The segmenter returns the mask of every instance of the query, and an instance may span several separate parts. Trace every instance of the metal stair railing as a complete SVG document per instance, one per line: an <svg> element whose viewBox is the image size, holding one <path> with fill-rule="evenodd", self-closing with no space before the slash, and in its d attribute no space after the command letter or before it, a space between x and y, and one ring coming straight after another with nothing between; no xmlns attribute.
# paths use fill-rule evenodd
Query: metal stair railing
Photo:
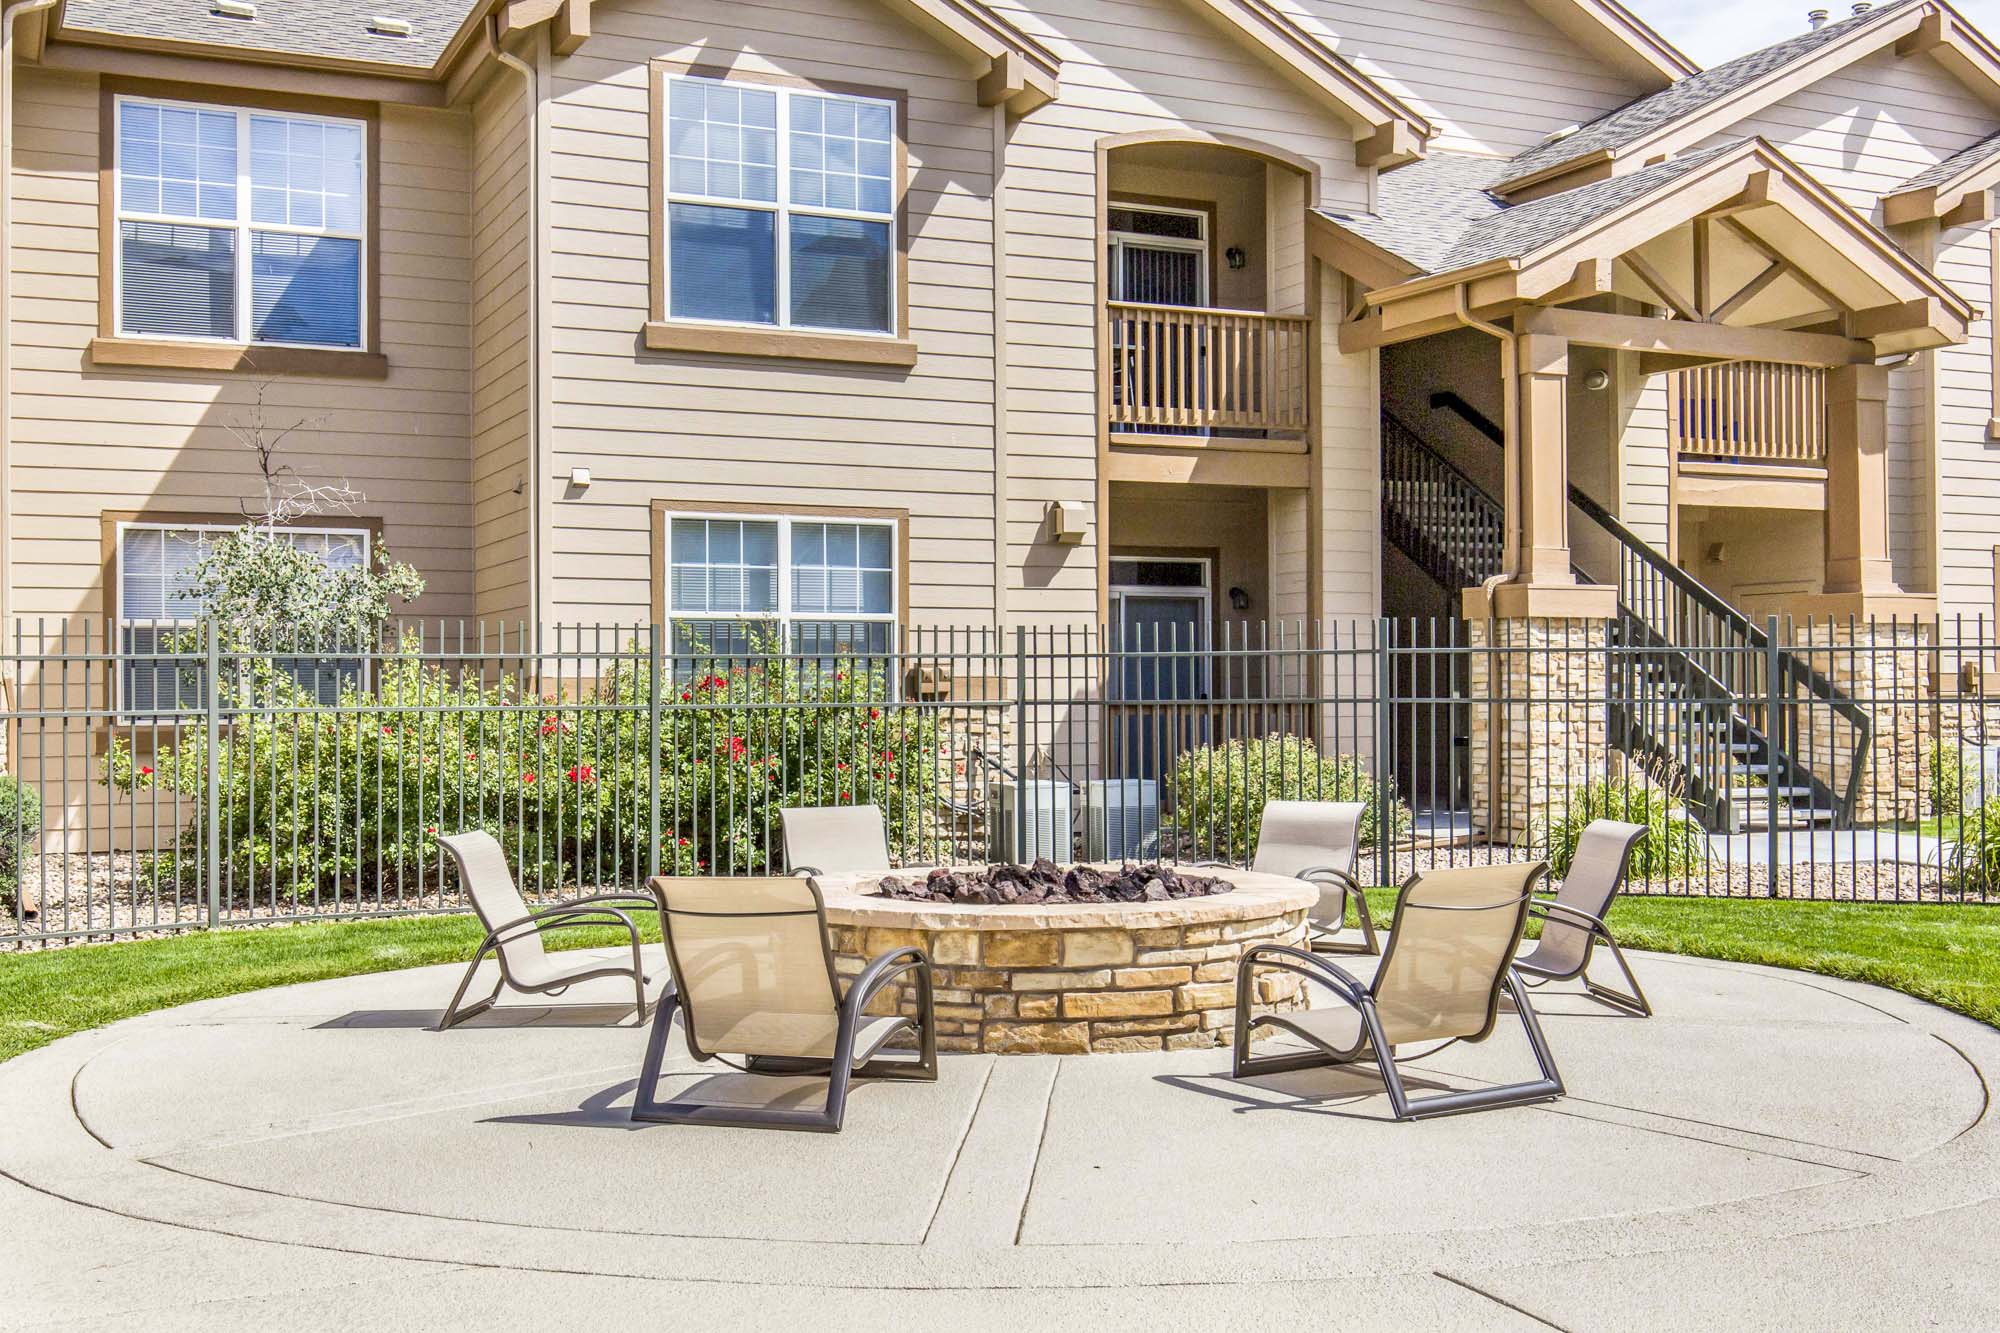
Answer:
<svg viewBox="0 0 2000 1333"><path fill-rule="evenodd" d="M1622 620L1635 622L1634 632L1665 656L1683 658L1687 666L1672 667L1691 683L1714 682L1731 701L1737 714L1732 745L1744 740L1752 753L1761 745L1768 784L1808 790L1814 804L1831 812L1836 827L1851 826L1874 725L1870 714L1798 653L1781 649L1776 655L1784 698L1772 699L1764 673L1771 636L1709 587L1675 565L1574 484L1568 489L1571 506L1614 541L1618 550L1617 588ZM1786 742L1823 730L1802 724L1816 710L1827 717L1827 749L1833 749L1833 718L1845 722L1852 731L1845 776L1838 787ZM1499 428L1457 394L1446 391L1432 394L1431 407L1452 412L1497 446L1505 441ZM1428 449L1405 424L1398 428Z"/></svg>

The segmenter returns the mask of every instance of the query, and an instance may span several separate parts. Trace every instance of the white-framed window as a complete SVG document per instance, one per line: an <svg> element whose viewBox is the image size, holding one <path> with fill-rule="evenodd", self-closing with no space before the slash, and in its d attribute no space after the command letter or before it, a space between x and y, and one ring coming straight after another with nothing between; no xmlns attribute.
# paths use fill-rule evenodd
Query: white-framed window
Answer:
<svg viewBox="0 0 2000 1333"><path fill-rule="evenodd" d="M896 211L898 202L896 102L878 98L724 81L685 75L666 75L664 265L668 319L842 333L892 333L896 328Z"/></svg>
<svg viewBox="0 0 2000 1333"><path fill-rule="evenodd" d="M362 120L121 96L115 98L113 326L119 335L254 344L361 349L366 325L367 126Z"/></svg>
<svg viewBox="0 0 2000 1333"><path fill-rule="evenodd" d="M217 538L237 528L226 524L182 524L130 521L117 524L117 574L113 614L121 663L116 708L121 716L178 715L201 709L206 694L200 665L189 661L179 635L201 617L202 605L190 588L194 570ZM369 562L371 534L365 529L299 527L281 529L282 538L319 555L332 568L365 568ZM342 684L355 678L364 669L361 659L319 656L279 659L279 666L323 703L336 702ZM165 653L167 660L146 660Z"/></svg>
<svg viewBox="0 0 2000 1333"><path fill-rule="evenodd" d="M668 516L667 606L676 656L753 653L777 645L790 652L815 655L886 654L893 650L898 613L897 570L898 531L895 520L839 517L675 513Z"/></svg>

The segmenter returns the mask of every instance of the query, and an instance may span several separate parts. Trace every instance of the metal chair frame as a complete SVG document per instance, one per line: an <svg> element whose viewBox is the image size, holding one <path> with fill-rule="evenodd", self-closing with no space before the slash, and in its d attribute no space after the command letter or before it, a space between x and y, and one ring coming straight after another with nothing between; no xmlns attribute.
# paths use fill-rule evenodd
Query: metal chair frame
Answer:
<svg viewBox="0 0 2000 1333"><path fill-rule="evenodd" d="M1476 1110L1549 1101L1564 1096L1564 1086L1540 1024L1526 998L1526 987L1510 965L1502 970L1488 997L1486 1021L1479 1032L1456 1038L1477 1043L1490 1036L1497 1022L1501 993L1507 994L1524 1028L1540 1077L1525 1082L1411 1098L1381 1024L1375 991L1319 953L1286 945L1260 944L1247 949L1239 962L1231 1076L1237 1078L1370 1061L1381 1075L1396 1121L1406 1121ZM1289 971L1324 986L1358 1011L1360 1027L1353 1047L1336 1047L1274 1013L1252 1015L1255 972L1259 969ZM1505 909L1507 902L1481 906L1408 903L1409 891L1422 877L1413 875L1400 892L1388 946L1378 978L1386 973L1406 910L1445 911L1488 911ZM1258 1026L1272 1026L1307 1040L1316 1050L1264 1056L1251 1055L1250 1037ZM1538 869L1514 907L1519 914L1515 927L1516 945L1525 922L1533 886L1543 871Z"/></svg>
<svg viewBox="0 0 2000 1333"><path fill-rule="evenodd" d="M1531 915L1546 922L1554 917L1587 933L1580 963L1573 969L1559 972L1534 965L1531 957L1515 963L1525 985L1533 989L1553 982L1580 979L1588 995L1632 1015L1651 1018L1653 1010L1611 930L1601 918L1555 900L1535 900L1529 909ZM1588 971L1596 944L1601 941L1610 951L1630 991L1623 992L1590 979ZM1631 836L1623 849L1610 892L1606 898L1606 911L1622 887L1640 838L1644 836L1643 830Z"/></svg>
<svg viewBox="0 0 2000 1333"><path fill-rule="evenodd" d="M653 908L653 900L627 894L601 894L549 907L490 929L482 941L437 1029L441 1032L492 1008L504 990L511 989L524 994L559 995L575 983L607 976L631 976L635 987L636 1022L643 1023L646 1015L645 987L651 979L643 970L638 929L623 907ZM631 965L611 964L565 977L559 981L532 986L513 977L500 947L527 934L590 925L622 925L630 936ZM500 976L491 995L461 1009L461 1004L478 968L490 951L499 963Z"/></svg>
<svg viewBox="0 0 2000 1333"><path fill-rule="evenodd" d="M852 1079L861 1078L935 1082L938 1074L932 962L924 950L913 945L894 948L874 957L842 995L831 951L827 945L824 909L818 886L807 879L820 929L822 950L834 996L840 997L835 1049L831 1059L750 1056L743 1068L749 1074L775 1076L827 1076L830 1084L823 1108L803 1111L676 1102L656 1096L675 1010L689 1009L679 959L674 950L665 890L655 885L654 892L663 925L673 984L657 1005L634 1099L632 1119L641 1122L784 1129L828 1133L841 1130ZM916 1061L870 1059L856 1068L853 1059L855 1039L869 1002L886 986L911 971L916 975L918 1016L898 1018L901 1025L919 1039L919 1053ZM701 1049L690 1014L681 1025L689 1051L701 1063L717 1058L717 1053Z"/></svg>

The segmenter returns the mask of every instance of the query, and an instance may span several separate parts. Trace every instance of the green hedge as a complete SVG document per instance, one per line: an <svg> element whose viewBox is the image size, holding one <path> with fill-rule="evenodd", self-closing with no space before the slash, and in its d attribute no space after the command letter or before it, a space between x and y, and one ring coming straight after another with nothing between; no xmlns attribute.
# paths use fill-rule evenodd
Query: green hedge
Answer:
<svg viewBox="0 0 2000 1333"><path fill-rule="evenodd" d="M15 902L22 868L26 856L35 848L41 829L42 803L37 790L20 782L14 775L0 773L0 901Z"/></svg>
<svg viewBox="0 0 2000 1333"><path fill-rule="evenodd" d="M1379 790L1358 758L1346 754L1322 755L1308 738L1276 733L1269 736L1186 750L1177 759L1170 781L1177 821L1194 854L1245 862L1254 854L1262 809L1268 800L1363 801L1367 806L1360 829L1361 843L1371 845L1385 835L1393 839L1409 827L1410 811L1390 794Z"/></svg>
<svg viewBox="0 0 2000 1333"><path fill-rule="evenodd" d="M1700 865L1705 851L1705 835L1670 793L1635 780L1601 779L1573 791L1562 810L1539 821L1535 837L1538 852L1549 862L1551 874L1559 879L1568 873L1581 835L1590 822L1600 818L1645 825L1647 832L1634 849L1628 872L1633 880L1643 880L1688 874Z"/></svg>
<svg viewBox="0 0 2000 1333"><path fill-rule="evenodd" d="M511 683L483 683L405 651L380 665L374 690L346 689L337 708L322 707L276 671L257 685L258 711L233 719L217 757L225 884L259 893L298 894L356 884L390 893L438 885L439 834L484 827L504 842L530 890L580 883L634 884L647 863L651 788L650 668L641 660L601 680L582 697L522 696ZM937 836L938 736L932 711L890 703L880 672L775 659L755 666L715 666L666 681L658 752L662 869L670 874L769 871L765 848L782 848L777 812L784 806L875 803L883 806L897 854L921 860ZM105 759L104 779L120 791L171 788L192 803L194 814L164 869L190 883L199 876L199 836L207 807L205 738L194 733L145 762L117 743Z"/></svg>

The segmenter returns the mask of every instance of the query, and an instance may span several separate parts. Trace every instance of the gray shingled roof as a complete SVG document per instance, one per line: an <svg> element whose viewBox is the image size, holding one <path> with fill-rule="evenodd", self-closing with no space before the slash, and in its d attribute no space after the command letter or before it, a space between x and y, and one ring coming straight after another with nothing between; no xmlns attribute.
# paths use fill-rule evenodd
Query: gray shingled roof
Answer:
<svg viewBox="0 0 2000 1333"><path fill-rule="evenodd" d="M307 56L380 64L406 69L431 69L472 8L475 0L255 0L258 16L250 20L221 17L211 13L212 0L68 0L63 13L63 31L202 43L293 56ZM370 33L368 22L377 15L408 21L412 34L404 39Z"/></svg>
<svg viewBox="0 0 2000 1333"><path fill-rule="evenodd" d="M2000 132L1996 132L1904 181L1894 192L1898 193L1946 183L1988 159L2000 154Z"/></svg>
<svg viewBox="0 0 2000 1333"><path fill-rule="evenodd" d="M1322 215L1387 251L1407 259L1425 272L1435 272L1462 235L1504 210L1505 205L1487 190L1511 173L1508 159L1438 153L1379 175L1376 213L1355 213L1321 210Z"/></svg>
<svg viewBox="0 0 2000 1333"><path fill-rule="evenodd" d="M1492 260L1525 257L1737 148L1747 141L1738 138L1632 173L1506 208L1486 189L1508 173L1506 160L1443 155L1382 175L1377 214L1348 214L1320 210L1330 220L1433 274L1452 271Z"/></svg>
<svg viewBox="0 0 2000 1333"><path fill-rule="evenodd" d="M1890 0L1874 10L1809 31L1677 81L1664 90L1628 104L1568 134L1548 140L1515 156L1509 178L1518 178L1601 150L1615 149L1698 112L1709 105L1775 71L1921 0Z"/></svg>

